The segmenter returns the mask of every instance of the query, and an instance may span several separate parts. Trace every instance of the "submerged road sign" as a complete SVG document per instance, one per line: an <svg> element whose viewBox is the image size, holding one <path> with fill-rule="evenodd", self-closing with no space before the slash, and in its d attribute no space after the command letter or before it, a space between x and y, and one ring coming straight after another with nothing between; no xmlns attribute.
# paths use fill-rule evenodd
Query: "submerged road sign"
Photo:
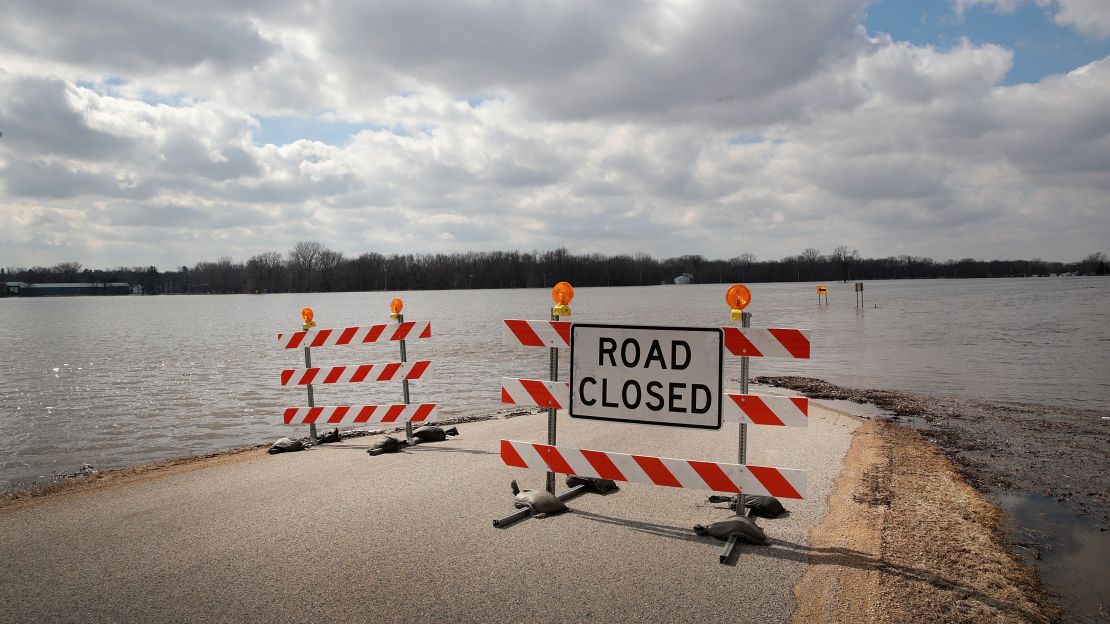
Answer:
<svg viewBox="0 0 1110 624"><path fill-rule="evenodd" d="M571 388L569 413L571 417L622 421L635 423L717 429L721 428L722 394L722 331L718 328L687 328L574 323L571 333Z"/></svg>

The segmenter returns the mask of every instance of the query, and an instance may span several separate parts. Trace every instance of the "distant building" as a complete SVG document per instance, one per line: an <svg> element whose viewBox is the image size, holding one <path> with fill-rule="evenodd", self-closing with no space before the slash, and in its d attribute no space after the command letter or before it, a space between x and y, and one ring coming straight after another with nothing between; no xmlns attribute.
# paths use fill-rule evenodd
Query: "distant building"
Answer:
<svg viewBox="0 0 1110 624"><path fill-rule="evenodd" d="M14 282L1 282L0 296L37 297L52 296L129 295L133 292L129 284L120 282L108 283L36 283Z"/></svg>
<svg viewBox="0 0 1110 624"><path fill-rule="evenodd" d="M693 275L689 273L685 273L673 279L676 285L685 285L693 283Z"/></svg>

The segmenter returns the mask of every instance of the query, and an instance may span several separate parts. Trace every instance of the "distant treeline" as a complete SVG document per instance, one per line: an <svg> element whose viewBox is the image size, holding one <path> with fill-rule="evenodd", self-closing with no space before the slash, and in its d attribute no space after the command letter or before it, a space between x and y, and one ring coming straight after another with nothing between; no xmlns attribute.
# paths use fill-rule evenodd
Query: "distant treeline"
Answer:
<svg viewBox="0 0 1110 624"><path fill-rule="evenodd" d="M1054 262L1037 259L984 261L972 259L938 261L923 257L861 258L857 251L842 245L826 256L814 247L780 259L759 261L753 254L744 253L732 258L711 260L695 254L659 260L645 254L626 255L572 254L564 248L539 252L496 251L443 254L382 254L370 252L350 258L317 242L299 242L285 254L275 251L261 253L239 263L228 256L171 271L160 271L154 266L103 270L83 268L78 262L66 262L50 267L0 269L0 280L36 283L77 282L124 282L141 285L145 294L364 291L391 291L441 289L545 287L563 279L577 286L621 286L672 283L675 277L689 273L694 283L816 281L896 279L1013 277L1060 274L1106 275L1110 269L1106 254L1097 251L1076 262Z"/></svg>

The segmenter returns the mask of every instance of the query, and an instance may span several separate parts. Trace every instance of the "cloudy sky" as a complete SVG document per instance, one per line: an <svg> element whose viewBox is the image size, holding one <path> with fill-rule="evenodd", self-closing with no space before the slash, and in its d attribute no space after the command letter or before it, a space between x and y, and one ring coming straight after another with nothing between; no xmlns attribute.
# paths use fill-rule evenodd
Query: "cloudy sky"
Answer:
<svg viewBox="0 0 1110 624"><path fill-rule="evenodd" d="M239 261L266 250L287 251L297 240L316 240L345 253L569 248L573 251L729 257L749 251L764 260L846 244L869 256L1077 259L1095 250L1110 251L1110 0L655 0L189 0L4 0L0 19L0 267L78 261L87 266L151 265L166 269L228 254Z"/></svg>

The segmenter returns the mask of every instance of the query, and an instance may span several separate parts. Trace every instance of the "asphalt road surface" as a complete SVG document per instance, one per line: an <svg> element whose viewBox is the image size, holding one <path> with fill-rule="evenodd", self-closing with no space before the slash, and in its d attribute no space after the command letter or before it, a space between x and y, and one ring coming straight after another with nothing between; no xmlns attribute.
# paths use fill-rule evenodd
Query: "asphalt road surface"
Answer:
<svg viewBox="0 0 1110 624"><path fill-rule="evenodd" d="M793 587L805 570L808 532L828 510L826 502L858 421L812 405L809 428L749 427L750 464L809 470L807 501L784 500L789 517L759 521L772 541L768 547L745 546L735 567L718 563L723 543L693 534L692 527L731 515L706 501L707 491L628 484L609 496L588 494L570 501L571 513L544 519L529 519L505 529L493 528L492 520L513 511L509 482L515 477L525 488L542 489L545 474L503 466L497 454L499 438L545 442L546 416L536 415L460 425L460 437L372 458L365 451L376 438L359 438L298 453L251 458L143 479L91 492L46 497L33 504L0 513L0 622L408 622L439 621L532 622L633 621L644 622L787 621L796 606ZM736 462L736 424L715 432L578 420L559 415L559 444L578 448Z"/></svg>

